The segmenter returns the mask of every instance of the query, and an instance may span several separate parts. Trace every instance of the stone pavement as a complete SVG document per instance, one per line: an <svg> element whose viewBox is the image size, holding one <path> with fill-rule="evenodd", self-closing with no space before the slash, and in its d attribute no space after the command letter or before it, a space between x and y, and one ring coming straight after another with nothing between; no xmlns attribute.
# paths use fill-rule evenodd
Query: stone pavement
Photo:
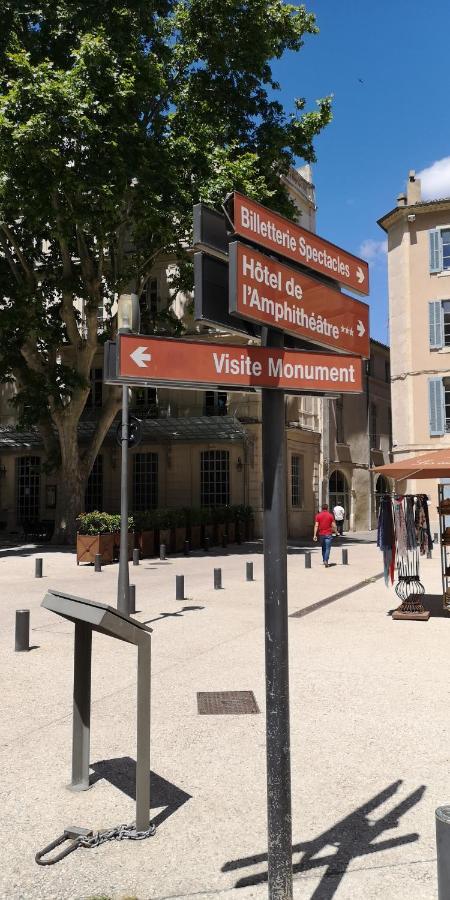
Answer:
<svg viewBox="0 0 450 900"><path fill-rule="evenodd" d="M50 586L115 605L117 565L105 567L100 575L91 567L77 567L72 553L33 547L0 548L1 742L3 836L0 853L0 897L17 900L72 900L76 898L214 898L241 900L267 897L264 691L263 562L259 543L234 550L143 562L129 573L136 586L138 619L152 625L152 818L158 824L156 836L140 843L114 842L92 850L78 850L60 863L45 869L35 865L34 854L71 824L103 829L134 819L135 711L136 656L134 647L94 634L91 755L93 787L82 794L66 790L70 774L73 625L39 607L46 589ZM430 900L436 896L434 809L450 799L449 770L450 744L448 656L449 621L440 608L439 554L422 563L422 575L434 613L428 622L393 622L388 614L398 603L381 578L381 557L368 535L347 539L350 566L342 566L340 548L332 548L333 566L325 571L315 548L311 570L304 569L303 548L291 546L288 559L290 614L290 649L294 885L296 900ZM262 714L203 716L197 714L197 691L253 690ZM33 651L14 654L14 610L30 607ZM186 601L175 602L175 574L185 574ZM213 566L223 567L223 591L213 591ZM34 579L34 556L44 558L44 578ZM245 582L245 561L254 561L255 583Z"/></svg>

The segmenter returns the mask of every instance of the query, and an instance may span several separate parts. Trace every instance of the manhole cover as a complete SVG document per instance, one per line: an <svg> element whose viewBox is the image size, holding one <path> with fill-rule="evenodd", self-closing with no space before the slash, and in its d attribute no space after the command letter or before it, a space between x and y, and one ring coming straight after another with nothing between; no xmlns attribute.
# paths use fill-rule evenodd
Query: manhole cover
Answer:
<svg viewBox="0 0 450 900"><path fill-rule="evenodd" d="M260 712L254 695L252 691L225 691L223 692L197 692L198 713L202 715L224 715L256 714Z"/></svg>

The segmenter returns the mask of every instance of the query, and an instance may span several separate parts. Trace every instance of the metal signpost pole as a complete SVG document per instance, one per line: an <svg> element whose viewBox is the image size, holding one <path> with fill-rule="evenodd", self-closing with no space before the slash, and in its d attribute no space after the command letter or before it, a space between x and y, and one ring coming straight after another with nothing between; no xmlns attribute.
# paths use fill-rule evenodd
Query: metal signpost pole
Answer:
<svg viewBox="0 0 450 900"><path fill-rule="evenodd" d="M264 507L264 574L265 620L267 778L268 824L268 880L270 900L291 900L293 895L292 874L292 834L290 756L288 630L287 607L287 547L285 423L284 390L262 389L262 432ZM283 346L283 335L268 329L266 346Z"/></svg>
<svg viewBox="0 0 450 900"><path fill-rule="evenodd" d="M129 611L129 577L128 554L128 385L124 384L122 388L122 415L121 438L121 512L120 545L117 609L127 615Z"/></svg>

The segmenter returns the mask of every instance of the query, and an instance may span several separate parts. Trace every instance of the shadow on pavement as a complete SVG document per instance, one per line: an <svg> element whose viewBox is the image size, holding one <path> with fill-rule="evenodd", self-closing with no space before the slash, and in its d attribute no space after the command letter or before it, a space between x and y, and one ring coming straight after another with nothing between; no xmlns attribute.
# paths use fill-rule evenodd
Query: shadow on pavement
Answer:
<svg viewBox="0 0 450 900"><path fill-rule="evenodd" d="M164 619L171 618L176 618L183 617L183 613L189 611L202 610L206 607L202 606L191 605L193 606L185 606L178 610L174 612L162 612L159 616L149 620L145 620L142 624L148 624L156 622Z"/></svg>
<svg viewBox="0 0 450 900"><path fill-rule="evenodd" d="M380 841L378 839L385 831L398 828L400 818L420 801L426 788L423 784L380 818L374 819L371 813L395 795L403 781L398 780L376 795L349 815L313 840L293 845L293 854L302 853L302 859L293 862L293 872L297 873L327 867L322 879L312 895L310 900L331 900L338 888L352 860L360 857L414 842L419 839L419 835L414 832ZM255 865L267 863L267 853L226 862L222 868L224 873ZM267 881L267 871L242 877L234 884L237 888L256 885ZM333 848L333 852L326 852L329 848Z"/></svg>
<svg viewBox="0 0 450 900"><path fill-rule="evenodd" d="M422 600L423 605L425 609L430 612L430 618L439 617L450 619L450 613L443 609L443 594L433 595L425 594ZM388 610L387 615L392 616L392 615L398 607Z"/></svg>
<svg viewBox="0 0 450 900"><path fill-rule="evenodd" d="M383 573L379 573L354 584L347 588L316 602L293 613L291 613L289 617L294 618L301 618L326 606L342 598L360 590L372 583L383 578Z"/></svg>
<svg viewBox="0 0 450 900"><path fill-rule="evenodd" d="M102 779L106 780L133 800L136 800L136 761L130 757L121 757L102 760L90 765L95 774L90 779L91 785ZM154 826L159 826L189 800L193 797L151 770L150 775L150 809L163 808L152 820Z"/></svg>

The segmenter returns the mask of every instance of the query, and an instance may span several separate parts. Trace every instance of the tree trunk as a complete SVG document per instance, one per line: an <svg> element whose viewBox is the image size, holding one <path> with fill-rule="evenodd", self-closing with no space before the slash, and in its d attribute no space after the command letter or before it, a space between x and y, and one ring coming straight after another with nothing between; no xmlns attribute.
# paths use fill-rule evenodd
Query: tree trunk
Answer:
<svg viewBox="0 0 450 900"><path fill-rule="evenodd" d="M61 466L58 473L57 492L57 501L55 515L55 528L52 540L53 544L63 544L76 545L76 519L79 514L84 511L84 506L86 479L83 474L81 462L79 458L70 465Z"/></svg>

